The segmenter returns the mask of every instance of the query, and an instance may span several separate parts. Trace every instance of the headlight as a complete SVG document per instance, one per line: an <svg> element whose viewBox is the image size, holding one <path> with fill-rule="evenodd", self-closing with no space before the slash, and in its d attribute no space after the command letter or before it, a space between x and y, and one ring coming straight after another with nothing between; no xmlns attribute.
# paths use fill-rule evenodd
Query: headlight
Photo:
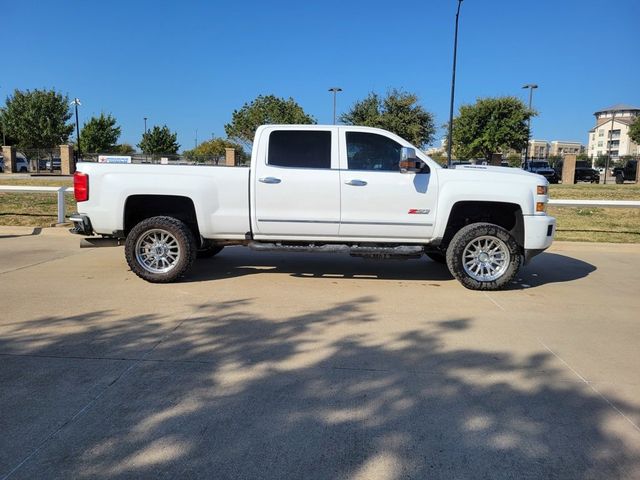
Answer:
<svg viewBox="0 0 640 480"><path fill-rule="evenodd" d="M547 195L548 191L548 186L546 185L538 185L537 188L537 194L540 195Z"/></svg>

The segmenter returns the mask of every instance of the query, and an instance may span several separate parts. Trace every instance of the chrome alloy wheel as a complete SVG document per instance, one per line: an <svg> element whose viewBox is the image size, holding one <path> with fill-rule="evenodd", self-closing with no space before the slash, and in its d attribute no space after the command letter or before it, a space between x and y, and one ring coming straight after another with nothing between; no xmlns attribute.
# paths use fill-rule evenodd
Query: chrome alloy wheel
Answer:
<svg viewBox="0 0 640 480"><path fill-rule="evenodd" d="M510 253L506 244L498 238L491 236L482 236L474 239L468 243L463 252L463 267L466 273L475 280L482 282L493 281L499 278L504 274L508 267L510 262Z"/></svg>
<svg viewBox="0 0 640 480"><path fill-rule="evenodd" d="M135 254L137 262L146 270L152 273L164 273L168 272L174 268L180 258L180 248L177 239L168 231L161 229L152 229L140 236L135 245Z"/></svg>

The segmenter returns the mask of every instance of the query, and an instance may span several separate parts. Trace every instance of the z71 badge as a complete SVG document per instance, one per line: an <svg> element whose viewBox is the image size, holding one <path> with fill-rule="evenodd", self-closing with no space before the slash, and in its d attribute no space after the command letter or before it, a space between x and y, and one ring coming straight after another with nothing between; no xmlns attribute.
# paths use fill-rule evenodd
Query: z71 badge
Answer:
<svg viewBox="0 0 640 480"><path fill-rule="evenodd" d="M408 214L428 214L430 211L430 209L409 209Z"/></svg>

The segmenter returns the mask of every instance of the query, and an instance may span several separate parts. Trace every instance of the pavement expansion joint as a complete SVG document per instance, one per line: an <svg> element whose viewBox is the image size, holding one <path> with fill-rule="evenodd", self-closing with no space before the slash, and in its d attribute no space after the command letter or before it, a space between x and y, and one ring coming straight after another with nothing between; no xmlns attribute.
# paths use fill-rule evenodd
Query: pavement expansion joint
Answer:
<svg viewBox="0 0 640 480"><path fill-rule="evenodd" d="M192 317L196 312L194 311L186 318L181 321L172 329L160 338L149 350L145 352L141 358L135 360L126 368L111 382L91 399L81 408L51 433L44 438L37 446L6 474L0 478L0 480L5 480L9 478L38 453L61 431L80 417L86 412L112 387L128 374L132 369L138 365L182 325Z"/></svg>
<svg viewBox="0 0 640 480"><path fill-rule="evenodd" d="M588 380L583 376L558 354L543 342L542 340L538 339L541 345L546 349L563 364L576 376L604 401L616 412L621 416L640 434L640 427L611 402L607 397L596 388L593 383Z"/></svg>

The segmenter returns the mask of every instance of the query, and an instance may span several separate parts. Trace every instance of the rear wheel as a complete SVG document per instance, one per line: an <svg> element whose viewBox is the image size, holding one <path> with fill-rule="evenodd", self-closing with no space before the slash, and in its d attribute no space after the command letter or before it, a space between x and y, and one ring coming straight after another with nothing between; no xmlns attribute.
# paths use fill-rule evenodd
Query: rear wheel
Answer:
<svg viewBox="0 0 640 480"><path fill-rule="evenodd" d="M137 224L127 236L125 244L125 254L127 262L134 273L145 280L155 283L166 283L175 281L190 269L196 257L196 245L193 233L185 223L175 218L166 216L159 216L146 219Z"/></svg>
<svg viewBox="0 0 640 480"><path fill-rule="evenodd" d="M488 223L475 223L466 226L456 233L448 247L446 258L448 267L452 275L465 287L474 290L498 290L504 288L514 277L518 271L523 259L520 247L511 234L502 227Z"/></svg>

